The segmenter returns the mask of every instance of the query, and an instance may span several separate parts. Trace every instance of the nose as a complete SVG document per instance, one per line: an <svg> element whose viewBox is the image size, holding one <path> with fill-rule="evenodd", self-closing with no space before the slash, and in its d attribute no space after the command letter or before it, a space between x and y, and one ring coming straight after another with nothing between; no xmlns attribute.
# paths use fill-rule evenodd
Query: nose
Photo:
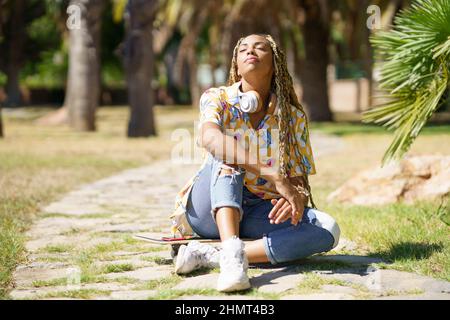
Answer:
<svg viewBox="0 0 450 320"><path fill-rule="evenodd" d="M252 46L248 46L247 48L247 52L246 50L247 55L256 55L255 52L254 47Z"/></svg>

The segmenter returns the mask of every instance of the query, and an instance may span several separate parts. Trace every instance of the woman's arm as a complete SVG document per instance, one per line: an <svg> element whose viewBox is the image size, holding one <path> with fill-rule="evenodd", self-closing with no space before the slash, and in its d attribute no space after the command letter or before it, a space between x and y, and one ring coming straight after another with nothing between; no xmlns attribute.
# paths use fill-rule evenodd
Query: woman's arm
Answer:
<svg viewBox="0 0 450 320"><path fill-rule="evenodd" d="M234 137L226 135L222 132L220 126L212 122L204 122L200 128L198 145L204 148L216 158L221 159L228 164L237 165L243 168L247 171L256 174L273 183L276 189L281 195L290 205L289 212L293 217L293 223L295 224L299 221L297 213L301 219L304 208L304 200L301 195L296 190L289 179L282 176L275 170L271 167L263 163L257 162L257 156L251 153L242 146ZM267 174L260 174L263 172L267 172Z"/></svg>
<svg viewBox="0 0 450 320"><path fill-rule="evenodd" d="M272 199L271 203L274 205L268 216L271 222L277 224L282 223L292 217L292 222L295 225L301 220L304 208L308 202L308 197L303 194L299 194L299 198L302 200L302 205L299 211L302 213L298 216L293 217L291 215L292 208L290 203L284 198L276 199ZM304 188L306 187L306 182L302 176L297 176L295 177L290 177L289 180L294 187L297 186Z"/></svg>
<svg viewBox="0 0 450 320"><path fill-rule="evenodd" d="M212 122L206 122L201 125L200 131L198 145L204 148L216 158L222 160L228 164L238 165L248 171L258 175L265 170L274 170L269 165L257 162L257 156L251 153L247 150L236 140L234 138L223 133L220 126ZM265 176L266 180L274 180L278 177L275 171L274 174Z"/></svg>

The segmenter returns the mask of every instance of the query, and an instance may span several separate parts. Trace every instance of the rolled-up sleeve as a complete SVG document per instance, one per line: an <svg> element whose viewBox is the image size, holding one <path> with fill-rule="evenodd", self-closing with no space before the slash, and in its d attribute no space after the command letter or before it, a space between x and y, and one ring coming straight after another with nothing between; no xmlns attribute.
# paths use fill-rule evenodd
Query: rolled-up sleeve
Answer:
<svg viewBox="0 0 450 320"><path fill-rule="evenodd" d="M221 127L223 123L223 108L220 102L220 96L218 90L214 89L209 89L203 93L200 99L200 118L199 127L206 122L211 122L215 123Z"/></svg>

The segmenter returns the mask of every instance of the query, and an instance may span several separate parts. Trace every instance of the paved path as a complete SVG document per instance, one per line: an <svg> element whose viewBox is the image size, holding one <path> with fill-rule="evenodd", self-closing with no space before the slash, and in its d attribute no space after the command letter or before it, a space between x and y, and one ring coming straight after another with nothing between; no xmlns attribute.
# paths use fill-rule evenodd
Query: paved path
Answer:
<svg viewBox="0 0 450 320"><path fill-rule="evenodd" d="M214 289L219 270L201 271L189 276L181 277L173 273L173 267L168 246L160 246L133 239L132 235L141 232L149 232L159 235L168 234L168 213L172 210L175 193L197 169L199 165L170 166L170 161L162 161L149 166L125 171L119 174L82 187L67 194L60 200L45 207L27 234L27 260L18 266L14 274L15 287L10 294L14 299L189 299L397 299L450 299L450 283L409 273L386 269L378 269L375 264L382 261L362 255L355 243L342 238L338 247L330 253L305 260L301 265L280 267L262 266L249 270L253 289L245 293L224 295ZM316 157L339 150L343 142L339 139L315 134L312 139Z"/></svg>

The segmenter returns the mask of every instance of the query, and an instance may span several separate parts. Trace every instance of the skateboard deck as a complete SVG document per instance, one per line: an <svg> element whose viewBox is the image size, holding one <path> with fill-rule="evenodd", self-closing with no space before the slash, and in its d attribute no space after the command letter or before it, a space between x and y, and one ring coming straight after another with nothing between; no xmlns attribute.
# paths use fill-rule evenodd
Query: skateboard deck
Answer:
<svg viewBox="0 0 450 320"><path fill-rule="evenodd" d="M149 233L139 233L141 234L136 234L132 237L138 240L141 240L156 244L165 245L171 245L171 254L172 258L175 258L181 245L187 245L191 241L195 240L203 243L207 243L219 245L221 241L219 239L215 239L195 237L179 237L165 236L161 236ZM248 241L252 241L252 239L240 239L245 242Z"/></svg>
<svg viewBox="0 0 450 320"><path fill-rule="evenodd" d="M158 237L154 235L150 234L142 233L141 234L137 234L133 236L134 238L138 240L142 240L153 243L157 244L170 245L180 245L187 244L191 241L195 240L200 242L213 243L220 243L220 239L212 239L196 237L175 237L175 238L170 236L162 237Z"/></svg>

